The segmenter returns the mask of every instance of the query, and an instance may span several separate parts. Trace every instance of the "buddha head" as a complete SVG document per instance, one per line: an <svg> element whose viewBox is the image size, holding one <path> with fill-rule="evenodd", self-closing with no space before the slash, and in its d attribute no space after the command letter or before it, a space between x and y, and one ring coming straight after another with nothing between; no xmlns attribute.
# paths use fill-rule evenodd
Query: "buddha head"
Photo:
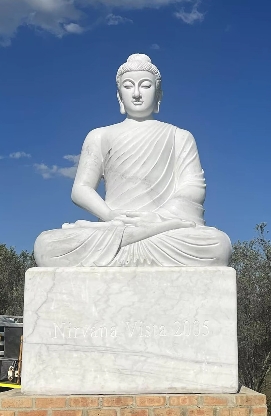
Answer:
<svg viewBox="0 0 271 416"><path fill-rule="evenodd" d="M116 78L118 91L117 95L120 106L120 111L123 115L127 113L129 117L139 119L146 119L154 113L158 113L162 98L161 81L161 76L157 67L152 64L151 60L147 55L141 54L133 54L128 58L127 62L120 66Z"/></svg>

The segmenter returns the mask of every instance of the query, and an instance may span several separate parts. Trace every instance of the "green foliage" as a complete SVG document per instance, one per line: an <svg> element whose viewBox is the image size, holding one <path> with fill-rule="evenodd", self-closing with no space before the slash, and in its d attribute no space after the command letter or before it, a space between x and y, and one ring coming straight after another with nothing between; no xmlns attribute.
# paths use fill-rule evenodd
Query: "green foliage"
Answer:
<svg viewBox="0 0 271 416"><path fill-rule="evenodd" d="M23 315L23 301L24 283L25 273L28 268L36 266L33 254L28 253L27 251L23 251L19 254L12 248L7 248L5 244L0 244L0 315Z"/></svg>
<svg viewBox="0 0 271 416"><path fill-rule="evenodd" d="M233 246L233 253L230 266L236 269L237 273L238 305L238 334L239 356L239 376L241 384L261 392L266 377L271 369L271 259L271 243L267 236L266 224L263 223L256 226L257 236L250 241L241 242L239 241Z"/></svg>

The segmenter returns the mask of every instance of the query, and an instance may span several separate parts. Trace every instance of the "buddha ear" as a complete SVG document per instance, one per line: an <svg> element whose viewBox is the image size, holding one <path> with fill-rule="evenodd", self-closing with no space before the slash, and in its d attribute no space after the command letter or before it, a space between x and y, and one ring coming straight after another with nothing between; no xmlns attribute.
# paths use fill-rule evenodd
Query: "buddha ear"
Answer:
<svg viewBox="0 0 271 416"><path fill-rule="evenodd" d="M117 94L117 98L120 106L120 113L124 115L125 113L126 115L126 111L120 95L118 90Z"/></svg>
<svg viewBox="0 0 271 416"><path fill-rule="evenodd" d="M162 99L163 94L161 90L160 90L157 95L155 108L154 109L154 113L157 113L155 114L159 113L160 109L160 107Z"/></svg>
<svg viewBox="0 0 271 416"><path fill-rule="evenodd" d="M160 106L161 102L159 101L158 100L154 109L154 113L158 114L160 110Z"/></svg>

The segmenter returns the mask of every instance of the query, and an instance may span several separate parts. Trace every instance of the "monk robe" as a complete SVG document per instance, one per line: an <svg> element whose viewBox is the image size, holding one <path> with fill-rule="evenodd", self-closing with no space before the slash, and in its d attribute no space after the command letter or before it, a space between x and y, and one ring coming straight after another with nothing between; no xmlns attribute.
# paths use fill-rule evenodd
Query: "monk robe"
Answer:
<svg viewBox="0 0 271 416"><path fill-rule="evenodd" d="M153 120L150 120L125 130L108 139L102 141L95 147L97 154L91 156L94 161L101 164L106 188L106 203L110 209L115 210L155 212L161 216L162 222L157 224L153 223L145 226L141 240L124 246L122 242L128 234L137 231L135 227L117 221L89 223L82 227L77 226L44 232L36 240L34 252L38 266L50 267L109 266L117 267L160 266L227 266L231 252L231 242L226 234L214 228L205 226L203 204L205 196L205 182L199 159L197 148L193 136L185 130L178 130L178 139L176 133L177 128L171 125ZM186 229L178 225L181 220L191 221L197 225Z"/></svg>

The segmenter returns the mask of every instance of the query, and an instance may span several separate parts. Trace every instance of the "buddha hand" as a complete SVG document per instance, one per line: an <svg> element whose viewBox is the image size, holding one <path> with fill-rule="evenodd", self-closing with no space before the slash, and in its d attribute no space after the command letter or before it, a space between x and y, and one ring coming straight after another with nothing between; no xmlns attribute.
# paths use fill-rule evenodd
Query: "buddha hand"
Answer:
<svg viewBox="0 0 271 416"><path fill-rule="evenodd" d="M163 221L162 216L161 218L159 214L153 212L143 211L127 211L123 214L117 217L115 217L115 220L123 221L122 222L127 225L142 226L145 224L154 223L159 223Z"/></svg>

